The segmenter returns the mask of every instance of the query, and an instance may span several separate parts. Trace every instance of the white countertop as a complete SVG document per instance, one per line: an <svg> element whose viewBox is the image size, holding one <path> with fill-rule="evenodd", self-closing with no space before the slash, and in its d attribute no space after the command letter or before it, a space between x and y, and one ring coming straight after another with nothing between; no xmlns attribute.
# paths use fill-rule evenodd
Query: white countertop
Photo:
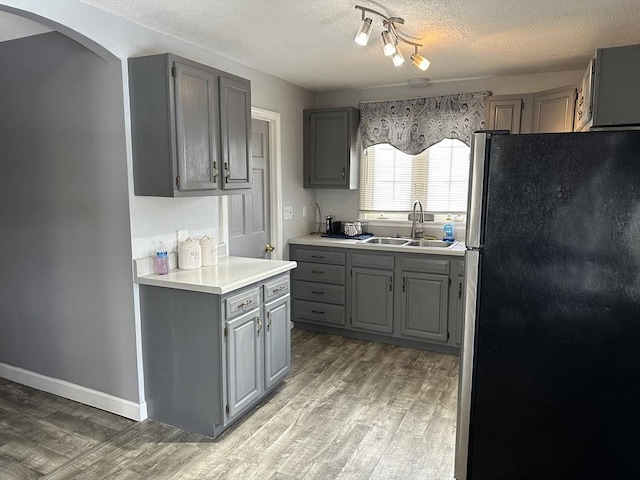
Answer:
<svg viewBox="0 0 640 480"><path fill-rule="evenodd" d="M139 284L216 294L224 294L295 268L297 264L293 261L286 261L227 256L218 258L218 265L189 270L171 269L168 274L164 275L149 273L149 265L152 261L151 256L134 260L134 269L135 281Z"/></svg>
<svg viewBox="0 0 640 480"><path fill-rule="evenodd" d="M350 248L371 250L399 252L410 254L423 254L436 255L457 256L464 257L465 247L464 242L459 242L449 248L435 247L413 247L393 245L368 244L358 240L350 239L339 239L326 237L316 234L310 234L289 239L289 244L316 246Z"/></svg>

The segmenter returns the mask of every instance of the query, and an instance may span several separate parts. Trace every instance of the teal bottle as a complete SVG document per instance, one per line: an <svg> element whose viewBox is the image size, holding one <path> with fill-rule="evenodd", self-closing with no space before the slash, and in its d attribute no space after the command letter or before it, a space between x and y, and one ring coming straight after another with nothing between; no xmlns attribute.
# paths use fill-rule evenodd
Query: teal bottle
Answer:
<svg viewBox="0 0 640 480"><path fill-rule="evenodd" d="M445 224L443 226L443 241L448 242L454 242L454 235L455 231L454 224L452 220L450 213L446 218Z"/></svg>

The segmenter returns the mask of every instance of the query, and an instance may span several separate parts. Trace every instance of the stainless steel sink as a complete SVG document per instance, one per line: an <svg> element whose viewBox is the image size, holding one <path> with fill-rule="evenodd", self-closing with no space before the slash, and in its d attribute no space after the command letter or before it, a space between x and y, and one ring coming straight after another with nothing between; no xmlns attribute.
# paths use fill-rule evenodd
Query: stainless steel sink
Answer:
<svg viewBox="0 0 640 480"><path fill-rule="evenodd" d="M401 246L406 244L411 240L404 238L382 237L372 237L362 242L364 243L371 244L392 245L396 245Z"/></svg>
<svg viewBox="0 0 640 480"><path fill-rule="evenodd" d="M406 246L415 247L428 247L445 248L449 248L453 246L459 242L447 242L439 240L434 240L418 239L416 240L412 240L407 243Z"/></svg>

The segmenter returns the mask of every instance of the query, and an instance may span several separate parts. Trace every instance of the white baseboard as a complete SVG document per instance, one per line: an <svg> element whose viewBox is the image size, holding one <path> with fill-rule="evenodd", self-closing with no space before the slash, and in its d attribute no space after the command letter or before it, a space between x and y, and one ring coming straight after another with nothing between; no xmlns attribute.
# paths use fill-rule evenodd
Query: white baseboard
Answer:
<svg viewBox="0 0 640 480"><path fill-rule="evenodd" d="M14 366L0 363L0 377L40 390L88 405L97 408L128 418L138 421L147 419L147 409L146 402L137 403L126 400L98 391L62 380L46 376Z"/></svg>

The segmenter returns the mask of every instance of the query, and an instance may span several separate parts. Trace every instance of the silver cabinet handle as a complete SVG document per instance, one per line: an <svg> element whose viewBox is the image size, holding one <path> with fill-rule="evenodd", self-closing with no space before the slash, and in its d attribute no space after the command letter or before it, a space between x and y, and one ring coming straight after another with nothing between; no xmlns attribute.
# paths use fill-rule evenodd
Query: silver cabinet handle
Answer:
<svg viewBox="0 0 640 480"><path fill-rule="evenodd" d="M326 312L322 311L312 310L311 312L315 314L322 315Z"/></svg>
<svg viewBox="0 0 640 480"><path fill-rule="evenodd" d="M325 273L322 271L312 270L311 273L314 274L321 275Z"/></svg>
<svg viewBox="0 0 640 480"><path fill-rule="evenodd" d="M249 305L253 302L253 299L249 299L243 302L238 304L238 308L243 308Z"/></svg>
<svg viewBox="0 0 640 480"><path fill-rule="evenodd" d="M268 318L267 325L267 331L270 331L271 327L272 318L271 317L271 312L267 312L267 320Z"/></svg>
<svg viewBox="0 0 640 480"><path fill-rule="evenodd" d="M272 292L272 293L276 293L285 289L286 287L283 285L282 285L278 287L273 289Z"/></svg>
<svg viewBox="0 0 640 480"><path fill-rule="evenodd" d="M216 181L219 174L219 171L217 167L217 162L213 162L212 171L212 175L214 183Z"/></svg>
<svg viewBox="0 0 640 480"><path fill-rule="evenodd" d="M258 327L257 332L257 336L259 336L262 329L262 323L260 317L261 316L257 316L256 318Z"/></svg>

